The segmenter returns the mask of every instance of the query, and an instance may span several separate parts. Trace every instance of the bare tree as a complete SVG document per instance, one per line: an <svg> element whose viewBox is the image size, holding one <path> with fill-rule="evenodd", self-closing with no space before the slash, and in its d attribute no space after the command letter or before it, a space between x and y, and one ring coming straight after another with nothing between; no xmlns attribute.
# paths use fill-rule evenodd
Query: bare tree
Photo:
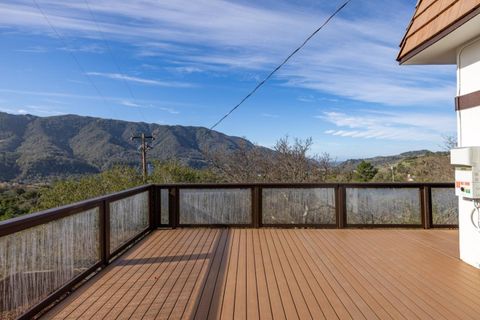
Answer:
<svg viewBox="0 0 480 320"><path fill-rule="evenodd" d="M335 173L335 159L333 159L329 153L325 152L324 152L319 155L316 155L314 158L315 160L318 164L320 172L320 177L322 182L324 182L328 180L331 175Z"/></svg>
<svg viewBox="0 0 480 320"><path fill-rule="evenodd" d="M216 151L208 153L208 157L215 171L223 177L225 181L232 182L324 182L332 172L333 162L328 152L320 155L315 155L311 157L308 154L313 143L311 138L303 140L295 138L292 144L287 136L278 140L273 149L273 151L259 146L240 145L240 148L232 152L224 148Z"/></svg>
<svg viewBox="0 0 480 320"><path fill-rule="evenodd" d="M442 136L443 140L442 149L446 151L450 151L452 149L457 147L457 137L454 135L444 135Z"/></svg>
<svg viewBox="0 0 480 320"><path fill-rule="evenodd" d="M227 182L265 182L269 173L268 167L271 162L268 150L257 146L253 147L242 142L235 151L228 150L226 147L222 147L214 151L205 152L215 172L219 174Z"/></svg>

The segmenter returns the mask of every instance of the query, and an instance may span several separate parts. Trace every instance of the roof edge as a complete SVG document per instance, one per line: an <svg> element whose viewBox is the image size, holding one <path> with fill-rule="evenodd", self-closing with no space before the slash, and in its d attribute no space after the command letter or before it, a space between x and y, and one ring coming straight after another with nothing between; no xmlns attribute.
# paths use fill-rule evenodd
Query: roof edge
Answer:
<svg viewBox="0 0 480 320"><path fill-rule="evenodd" d="M454 31L470 20L476 16L480 14L480 5L467 13L459 19L448 26L428 39L423 42L402 56L400 51L396 59L401 66L403 64L422 51L434 44ZM407 31L408 34L408 28Z"/></svg>

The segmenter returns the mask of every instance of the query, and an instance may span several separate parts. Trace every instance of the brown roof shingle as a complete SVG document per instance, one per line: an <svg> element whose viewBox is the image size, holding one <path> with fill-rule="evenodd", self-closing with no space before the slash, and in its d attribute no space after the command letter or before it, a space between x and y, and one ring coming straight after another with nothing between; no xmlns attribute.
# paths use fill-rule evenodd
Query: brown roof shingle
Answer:
<svg viewBox="0 0 480 320"><path fill-rule="evenodd" d="M401 48L397 60L403 62L407 60L413 56L425 46L428 46L433 39L438 40L442 37L442 33L446 32L452 26L462 22L462 19L473 14L480 14L480 0L420 0L417 4L415 12L404 37L400 45Z"/></svg>

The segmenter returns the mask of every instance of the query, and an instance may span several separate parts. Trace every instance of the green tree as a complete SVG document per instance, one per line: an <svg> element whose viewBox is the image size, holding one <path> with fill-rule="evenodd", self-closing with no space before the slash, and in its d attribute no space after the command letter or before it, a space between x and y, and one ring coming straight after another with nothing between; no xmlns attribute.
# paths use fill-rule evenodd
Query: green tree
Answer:
<svg viewBox="0 0 480 320"><path fill-rule="evenodd" d="M21 188L17 188L13 187L12 189L0 189L0 221L8 219L28 213L32 211L35 206L38 199L39 195L36 189L32 188L27 189Z"/></svg>
<svg viewBox="0 0 480 320"><path fill-rule="evenodd" d="M169 161L167 162L154 162L154 167L153 171L149 177L149 182L152 183L162 184L163 183L205 183L209 182L211 183L220 181L220 178L210 170L206 169L195 169L181 164L175 161Z"/></svg>
<svg viewBox="0 0 480 320"><path fill-rule="evenodd" d="M123 166L118 166L96 175L86 176L79 179L73 179L61 180L54 182L51 186L42 188L39 202L35 210L42 210L60 206L88 199L138 186L142 184L142 177L136 169Z"/></svg>
<svg viewBox="0 0 480 320"><path fill-rule="evenodd" d="M355 171L355 176L357 181L366 182L367 182L373 179L379 170L373 166L370 162L362 161L357 167Z"/></svg>
<svg viewBox="0 0 480 320"><path fill-rule="evenodd" d="M137 169L125 166L118 166L111 169L95 175L85 176L79 179L74 179L60 180L55 182L50 186L42 189L38 204L35 208L37 210L42 210L60 206L76 202L135 187L143 184L142 176ZM148 180L149 183L186 183L219 182L218 178L209 170L200 170L191 168L180 164L174 161L155 163L153 171Z"/></svg>

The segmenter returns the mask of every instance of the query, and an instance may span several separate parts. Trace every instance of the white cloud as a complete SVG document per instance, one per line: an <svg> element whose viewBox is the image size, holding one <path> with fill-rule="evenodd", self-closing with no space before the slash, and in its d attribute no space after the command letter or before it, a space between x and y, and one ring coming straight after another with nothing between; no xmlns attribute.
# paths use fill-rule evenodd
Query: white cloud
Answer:
<svg viewBox="0 0 480 320"><path fill-rule="evenodd" d="M116 73L89 72L85 73L90 76L95 76L107 78L115 80L121 80L148 85L164 87L186 88L193 87L193 85L188 83L173 81L160 81L156 80L137 77Z"/></svg>
<svg viewBox="0 0 480 320"><path fill-rule="evenodd" d="M182 67L177 67L173 68L173 70L179 73L188 74L196 73L200 73L204 72L204 70L200 68L193 66L186 66Z"/></svg>
<svg viewBox="0 0 480 320"><path fill-rule="evenodd" d="M124 101L120 101L120 105L121 104L128 107L142 107L142 106L138 104L127 100L122 100Z"/></svg>
<svg viewBox="0 0 480 320"><path fill-rule="evenodd" d="M62 51L73 52L92 53L97 54L101 54L105 52L105 47L94 43L93 44L89 44L77 46L68 45L70 46L63 47L57 48Z"/></svg>
<svg viewBox="0 0 480 320"><path fill-rule="evenodd" d="M6 107L0 106L0 111L1 111L13 114L19 114L23 115L28 114L33 114L43 116L51 116L64 114L64 112L61 112L57 110L53 110L52 107L48 106L38 105L23 105L25 106L17 107Z"/></svg>
<svg viewBox="0 0 480 320"><path fill-rule="evenodd" d="M264 117L271 118L279 118L280 116L276 114L264 113L262 113L263 118Z"/></svg>
<svg viewBox="0 0 480 320"><path fill-rule="evenodd" d="M110 39L131 44L138 48L139 54L146 56L163 56L183 65L193 64L203 70L228 70L232 68L257 72L262 75L277 64L309 34L334 8L332 3L327 1L317 5L314 9L277 1L268 6L261 3L199 0L153 1L132 1L100 0L91 3L91 7L100 21L101 28ZM398 45L412 12L412 4L399 1L372 2L358 1L353 2L305 47L299 55L295 56L277 76L284 85L305 88L358 101L396 106L408 106L451 105L454 92L454 69L449 67L399 67L395 61ZM55 0L45 0L40 3L54 25L64 34L98 39L98 32L83 2ZM28 0L0 4L0 13L3 25L26 29L34 32L51 33L43 17ZM186 84L133 77L117 74L102 74L113 79L123 78L127 81L160 86L182 86Z"/></svg>
<svg viewBox="0 0 480 320"><path fill-rule="evenodd" d="M18 52L33 53L44 53L48 52L47 48L46 48L42 46L30 46L30 47L14 50Z"/></svg>
<svg viewBox="0 0 480 320"><path fill-rule="evenodd" d="M174 109L165 107L157 107L157 109L164 111L171 114L179 114L180 112Z"/></svg>
<svg viewBox="0 0 480 320"><path fill-rule="evenodd" d="M331 111L315 117L334 125L338 128L326 130L325 134L336 136L356 138L396 140L409 141L421 141L438 142L442 140L442 136L453 133L455 129L455 118L450 115L438 115L430 113L422 113L410 112L406 113L384 112L365 112L360 115L352 115L341 112L331 112Z"/></svg>
<svg viewBox="0 0 480 320"><path fill-rule="evenodd" d="M152 65L150 64L144 63L140 65L141 68L147 70L158 70L158 66Z"/></svg>
<svg viewBox="0 0 480 320"><path fill-rule="evenodd" d="M64 92L54 92L42 91L20 90L16 90L4 88L0 88L0 93L7 93L22 96L26 95L31 96L47 97L49 98L53 97L57 99L65 98L65 101L61 102L57 100L55 103L58 104L68 105L72 99L91 100L98 100L102 101L104 99L110 102L123 104L126 103L133 107L132 102L121 97L113 96L103 96L105 97L85 95L75 94ZM198 104L180 103L179 102L162 100L137 99L135 103L136 104L147 107L152 107L160 105L164 105L193 108L199 106ZM42 100L47 101L47 98Z"/></svg>
<svg viewBox="0 0 480 320"><path fill-rule="evenodd" d="M333 102L339 102L339 100L334 98L320 97L316 97L313 95L304 95L297 97L297 100L301 102L308 103L316 103L324 101Z"/></svg>

